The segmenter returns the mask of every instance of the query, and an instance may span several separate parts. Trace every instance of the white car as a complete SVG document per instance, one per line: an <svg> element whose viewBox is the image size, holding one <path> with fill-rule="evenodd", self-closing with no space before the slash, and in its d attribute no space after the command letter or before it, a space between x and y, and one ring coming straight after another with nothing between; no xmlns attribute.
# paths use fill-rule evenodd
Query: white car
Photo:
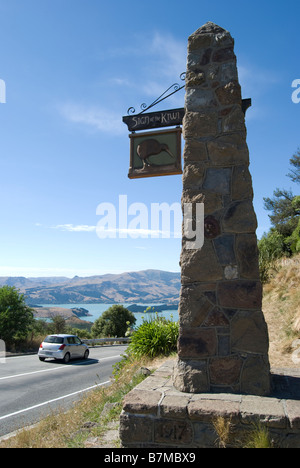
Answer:
<svg viewBox="0 0 300 468"><path fill-rule="evenodd" d="M48 335L45 339L41 344L38 352L38 356L41 361L45 361L45 359L49 358L61 360L65 363L68 363L71 359L75 358L79 358L88 359L89 355L89 350L88 346L81 341L76 335L59 334L55 335Z"/></svg>

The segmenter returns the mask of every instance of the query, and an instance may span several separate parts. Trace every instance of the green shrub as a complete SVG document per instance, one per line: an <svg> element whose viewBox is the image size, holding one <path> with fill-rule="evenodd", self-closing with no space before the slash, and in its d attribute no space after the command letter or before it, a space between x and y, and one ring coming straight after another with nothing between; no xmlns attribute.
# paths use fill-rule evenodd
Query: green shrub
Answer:
<svg viewBox="0 0 300 468"><path fill-rule="evenodd" d="M103 337L124 337L128 329L128 327L134 325L136 321L136 319L133 313L121 305L113 305L100 316L94 323L91 331L94 338Z"/></svg>
<svg viewBox="0 0 300 468"><path fill-rule="evenodd" d="M0 288L0 339L6 342L7 346L13 345L17 342L26 339L28 334L32 331L34 325L33 310L29 307L26 304L24 295L19 293L19 291L14 287L4 286Z"/></svg>
<svg viewBox="0 0 300 468"><path fill-rule="evenodd" d="M270 278L270 272L275 265L275 261L280 258L284 256L289 254L287 246L283 235L279 233L275 230L271 230L268 234L264 234L260 241L258 242L259 256L259 262L260 276L262 283L266 283Z"/></svg>
<svg viewBox="0 0 300 468"><path fill-rule="evenodd" d="M178 322L174 322L163 317L159 317L156 313L155 315L143 320L143 322L132 335L129 350L135 355L140 357L145 356L152 358L159 355L168 355L177 350L177 342L179 330L178 326Z"/></svg>
<svg viewBox="0 0 300 468"><path fill-rule="evenodd" d="M296 228L293 232L291 236L286 239L286 242L289 243L291 250L293 254L296 254L300 252L300 217Z"/></svg>

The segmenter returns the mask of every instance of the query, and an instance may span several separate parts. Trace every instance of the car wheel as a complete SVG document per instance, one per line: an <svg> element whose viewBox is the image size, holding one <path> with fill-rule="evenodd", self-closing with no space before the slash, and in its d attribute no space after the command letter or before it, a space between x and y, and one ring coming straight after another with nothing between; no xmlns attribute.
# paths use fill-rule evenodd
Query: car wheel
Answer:
<svg viewBox="0 0 300 468"><path fill-rule="evenodd" d="M70 354L68 353L67 352L63 359L63 362L66 364L70 362Z"/></svg>
<svg viewBox="0 0 300 468"><path fill-rule="evenodd" d="M45 361L45 358L41 357L39 357L39 360L43 362Z"/></svg>
<svg viewBox="0 0 300 468"><path fill-rule="evenodd" d="M88 359L89 355L89 350L86 350L84 354L84 358L85 360Z"/></svg>

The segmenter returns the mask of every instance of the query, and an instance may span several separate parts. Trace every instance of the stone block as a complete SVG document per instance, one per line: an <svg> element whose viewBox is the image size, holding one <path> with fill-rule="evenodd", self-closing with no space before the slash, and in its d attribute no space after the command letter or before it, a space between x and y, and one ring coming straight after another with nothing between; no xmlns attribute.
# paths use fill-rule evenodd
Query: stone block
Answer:
<svg viewBox="0 0 300 468"><path fill-rule="evenodd" d="M192 112L198 112L202 109L206 108L212 108L217 106L216 98L212 90L207 90L199 88L192 88L187 87L185 98L185 105L188 110Z"/></svg>
<svg viewBox="0 0 300 468"><path fill-rule="evenodd" d="M213 62L235 62L236 58L234 53L233 46L228 46L230 47L218 48L213 52L212 59Z"/></svg>
<svg viewBox="0 0 300 468"><path fill-rule="evenodd" d="M231 203L226 211L222 222L223 226L224 232L247 233L255 233L257 226L257 219L254 211L252 202L247 200L248 201L239 201Z"/></svg>
<svg viewBox="0 0 300 468"><path fill-rule="evenodd" d="M239 200L243 200L247 199L252 200L253 196L252 179L248 167L245 165L241 166L235 166L233 170L232 185L232 201Z"/></svg>
<svg viewBox="0 0 300 468"><path fill-rule="evenodd" d="M230 401L211 399L200 399L195 401L191 401L188 405L188 413L191 420L201 420L201 422L212 423L212 421L218 417L221 417L227 419L231 419L233 423L238 421L239 411L239 402L234 401Z"/></svg>
<svg viewBox="0 0 300 468"><path fill-rule="evenodd" d="M183 156L185 162L199 162L206 161L207 159L207 152L205 143L195 140L187 140L184 147Z"/></svg>
<svg viewBox="0 0 300 468"><path fill-rule="evenodd" d="M235 82L238 80L238 76L236 64L234 59L234 61L230 61L229 63L224 63L220 65L220 75L222 82L222 83ZM238 127L239 126L235 125L234 126L235 132ZM229 131L224 129L223 129L223 131ZM242 118L244 116L242 112ZM244 122L244 117L243 119Z"/></svg>
<svg viewBox="0 0 300 468"><path fill-rule="evenodd" d="M195 393L202 392L209 392L209 385L207 364L206 360L199 361L195 360L188 360L184 361L179 359L174 367L173 380L175 388L181 392Z"/></svg>
<svg viewBox="0 0 300 468"><path fill-rule="evenodd" d="M223 235L213 240L213 242L217 255L219 261L221 265L227 265L234 264L236 263L236 259L234 246L235 240L235 236L231 234L226 234L228 235Z"/></svg>
<svg viewBox="0 0 300 468"><path fill-rule="evenodd" d="M260 281L240 280L231 281L221 282L218 285L218 293L219 303L221 307L237 309L251 309L260 310L262 302L262 287Z"/></svg>
<svg viewBox="0 0 300 468"><path fill-rule="evenodd" d="M279 445L280 448L299 449L300 445L300 434L298 433L294 434L287 434L284 438L284 436L280 438L282 439L282 444Z"/></svg>
<svg viewBox="0 0 300 468"><path fill-rule="evenodd" d="M243 423L251 424L256 423L259 421L265 425L275 428L281 428L283 429L287 427L287 420L282 402L280 400L273 398L260 398L250 395L242 396L240 408L241 418Z"/></svg>
<svg viewBox="0 0 300 468"><path fill-rule="evenodd" d="M197 55L196 57L192 54L188 55L188 60L191 66L190 67L190 71L186 73L186 77L185 81L186 85L187 88L191 87L200 86L205 82L206 78L205 73L203 70L199 69L194 69L193 71L193 64L197 65L198 67L199 63L198 61L199 57ZM203 62L205 62L207 58L207 57L204 52L203 57Z"/></svg>
<svg viewBox="0 0 300 468"><path fill-rule="evenodd" d="M224 133L229 133L238 131L242 134L244 134L246 139L246 134L245 117L240 105L236 105L234 106L230 106L230 112L223 117L222 122L222 129Z"/></svg>
<svg viewBox="0 0 300 468"><path fill-rule="evenodd" d="M208 82L213 89L220 85L219 78L220 71L220 67L219 65L214 63L215 64L209 64L206 69L207 84Z"/></svg>
<svg viewBox="0 0 300 468"><path fill-rule="evenodd" d="M243 362L242 359L237 356L229 356L227 357L218 357L211 359L209 368L210 372L210 380L212 385L217 386L234 386L239 385L240 379L240 375Z"/></svg>
<svg viewBox="0 0 300 468"><path fill-rule="evenodd" d="M197 358L202 359L202 358L215 355L217 351L217 338L216 333L214 329L207 328L189 328L185 327L180 329L179 333L178 346L178 354L179 358Z"/></svg>
<svg viewBox="0 0 300 468"><path fill-rule="evenodd" d="M160 443L170 445L188 445L192 443L193 437L193 429L191 424L189 421L177 420L179 421L169 420L157 420L154 424L154 439L155 443Z"/></svg>
<svg viewBox="0 0 300 468"><path fill-rule="evenodd" d="M202 189L198 189L184 188L182 196L182 204L187 203L204 203L204 207L205 215L208 215L217 211L223 208L223 202L222 195L214 192Z"/></svg>
<svg viewBox="0 0 300 468"><path fill-rule="evenodd" d="M215 90L216 95L221 105L225 106L238 104L241 105L242 98L241 97L241 88L238 82L239 81L232 81L226 84L227 85L222 86Z"/></svg>
<svg viewBox="0 0 300 468"><path fill-rule="evenodd" d="M215 112L206 113L208 112L192 112L187 109L184 119L183 130L183 136L185 139L192 138L198 138L210 136L216 136L218 132L218 114Z"/></svg>
<svg viewBox="0 0 300 468"><path fill-rule="evenodd" d="M139 413L146 414L157 414L157 406L162 396L161 392L150 390L152 391L137 389L139 390L133 390L125 396L123 408L125 412L127 412L139 414Z"/></svg>
<svg viewBox="0 0 300 468"><path fill-rule="evenodd" d="M154 425L152 419L141 416L141 417L129 414L127 414L123 411L120 416L120 428L119 430L120 434L120 438L124 444L130 443L134 444L146 442L147 443L151 443L153 439Z"/></svg>
<svg viewBox="0 0 300 468"><path fill-rule="evenodd" d="M190 35L188 39L188 51L195 50L201 52L205 49L210 46L216 46L220 48L227 46L233 46L234 41L229 32L221 27L212 22L207 22L207 23Z"/></svg>
<svg viewBox="0 0 300 468"><path fill-rule="evenodd" d="M263 356L264 355L249 355L243 367L241 379L241 392L247 394L252 395L267 396L271 393L270 371L270 367L267 355Z"/></svg>
<svg viewBox="0 0 300 468"><path fill-rule="evenodd" d="M183 178L183 187L186 188L192 188L197 187L199 188L202 184L205 171L203 164L192 162L194 163L186 164L184 167Z"/></svg>
<svg viewBox="0 0 300 468"><path fill-rule="evenodd" d="M183 285L181 289L180 302L179 308L180 326L185 327L200 327L207 316L209 312L213 307L213 305L207 296L204 295L199 285L195 284L189 285Z"/></svg>
<svg viewBox="0 0 300 468"><path fill-rule="evenodd" d="M194 434L194 443L196 448L216 448L218 440L218 436L211 423L194 422L193 424Z"/></svg>
<svg viewBox="0 0 300 468"><path fill-rule="evenodd" d="M267 326L262 311L238 311L235 315L231 322L231 345L233 351L242 353L244 352L261 354L263 355L268 353L268 347L269 347Z"/></svg>
<svg viewBox="0 0 300 468"><path fill-rule="evenodd" d="M184 205L184 203L193 203L191 204L200 203L204 203L205 199L205 194L201 193L198 189L184 189L182 195L182 205Z"/></svg>
<svg viewBox="0 0 300 468"><path fill-rule="evenodd" d="M300 428L300 401L298 400L287 400L286 403L286 409L290 424L291 429L295 430L299 430Z"/></svg>
<svg viewBox="0 0 300 468"><path fill-rule="evenodd" d="M257 240L256 234L238 234L236 238L236 251L237 261L239 266L239 270L241 278L254 279L259 279L260 275L259 274L258 251Z"/></svg>
<svg viewBox="0 0 300 468"><path fill-rule="evenodd" d="M177 395L166 395L160 405L160 415L166 419L170 418L185 419L187 416L187 407L190 397L179 394Z"/></svg>
<svg viewBox="0 0 300 468"><path fill-rule="evenodd" d="M201 63L202 62L202 58L204 54L204 51L212 45L214 39L212 35L204 34L199 34L196 32L190 36L188 40L188 51L191 52L198 52L200 56L198 59L197 63Z"/></svg>
<svg viewBox="0 0 300 468"><path fill-rule="evenodd" d="M217 307L215 307L208 315L204 322L202 326L205 327L216 327L229 328L229 320L221 309Z"/></svg>
<svg viewBox="0 0 300 468"><path fill-rule="evenodd" d="M218 334L218 355L221 356L227 356L231 353L230 336L229 334Z"/></svg>
<svg viewBox="0 0 300 468"><path fill-rule="evenodd" d="M216 257L211 241L205 240L202 249L182 251L181 260L181 269L182 283L207 282L221 280L223 279L223 270Z"/></svg>
<svg viewBox="0 0 300 468"><path fill-rule="evenodd" d="M225 168L219 169L221 168L209 168L206 172L205 180L203 186L204 189L219 193L223 195L230 194L231 188L231 173L232 173L231 169Z"/></svg>
<svg viewBox="0 0 300 468"><path fill-rule="evenodd" d="M226 265L224 269L224 273L225 279L230 280L236 279L239 277L239 273L237 265Z"/></svg>
<svg viewBox="0 0 300 468"><path fill-rule="evenodd" d="M149 390L153 391L153 388L158 389L158 391L163 391L163 387L167 384L168 380L164 376L156 374L150 376L145 380L142 381L136 388L139 390L144 390L148 391ZM151 386L149 389L149 385Z"/></svg>
<svg viewBox="0 0 300 468"><path fill-rule="evenodd" d="M240 133L234 133L228 135L224 134L217 137L207 142L208 155L212 165L220 165L224 167L240 165L249 165L249 153L247 145L245 140Z"/></svg>

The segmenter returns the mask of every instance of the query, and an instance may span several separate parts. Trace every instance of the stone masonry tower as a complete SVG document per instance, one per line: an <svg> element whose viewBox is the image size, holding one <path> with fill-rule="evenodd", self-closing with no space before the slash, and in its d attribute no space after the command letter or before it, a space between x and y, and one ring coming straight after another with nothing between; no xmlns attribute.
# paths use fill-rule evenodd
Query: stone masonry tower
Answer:
<svg viewBox="0 0 300 468"><path fill-rule="evenodd" d="M185 140L182 202L205 203L205 240L202 249L190 250L185 248L187 241L183 238L181 260L180 331L178 346L178 358L173 377L175 387L180 391L193 393L219 392L246 393L256 395L268 395L270 391L270 369L268 357L268 333L262 310L262 288L259 278L257 240L256 235L257 222L252 203L253 195L251 176L249 172L249 155L246 140L246 129L234 49L234 41L229 32L209 22L189 37L186 82L186 97L183 133Z"/></svg>

